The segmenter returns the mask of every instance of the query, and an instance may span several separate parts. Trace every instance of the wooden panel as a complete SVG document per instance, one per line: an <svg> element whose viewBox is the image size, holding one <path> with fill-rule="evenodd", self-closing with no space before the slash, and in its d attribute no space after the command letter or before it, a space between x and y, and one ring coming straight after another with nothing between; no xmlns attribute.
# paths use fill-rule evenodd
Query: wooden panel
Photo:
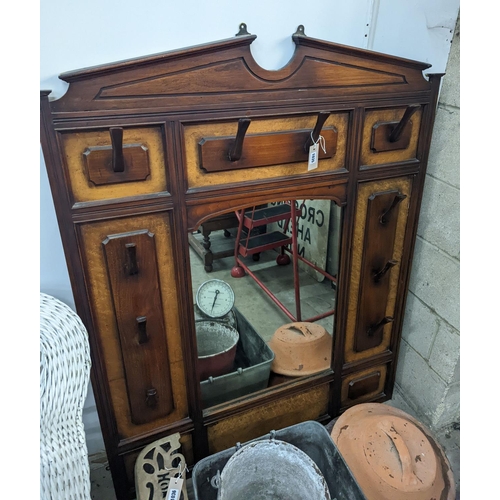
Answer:
<svg viewBox="0 0 500 500"><path fill-rule="evenodd" d="M230 151L235 142L236 137L212 138L204 138L199 142L200 160L200 167L208 172L239 170L248 168L308 161L309 149L304 147L311 135L311 130L301 131L282 132L265 134L249 134L244 136L241 158L235 161L230 159ZM325 141L325 152L319 147L319 160L330 158L336 154L337 138L337 131L332 127L322 129L321 134Z"/></svg>
<svg viewBox="0 0 500 500"><path fill-rule="evenodd" d="M88 274L87 284L95 331L99 335L103 361L107 372L107 382L110 387L111 400L120 438L126 438L152 431L160 426L170 424L188 416L188 410L183 357L178 311L173 304L177 304L177 291L172 250L171 220L168 213L140 216L100 222L84 224L78 229L83 262ZM151 304L152 310L156 307L158 311L146 311L145 316L150 315L165 326L162 330L156 326L155 338L160 335L168 353L168 359L155 361L168 367L172 383L173 411L150 422L139 424L133 423L128 395L127 374L125 369L118 321L116 316L103 243L110 235L119 235L127 233L141 233L145 228L148 233L154 234L154 251L157 264L157 286L161 303ZM140 260L141 246L137 255L137 265L140 270L145 262ZM141 302L142 298L134 293L134 298L128 296L127 300ZM137 339L140 331L131 328L133 339ZM136 314L130 316L132 323L136 324ZM136 345L137 350L145 346ZM142 238L150 239L149 235ZM124 260L128 264L128 257Z"/></svg>
<svg viewBox="0 0 500 500"><path fill-rule="evenodd" d="M381 365L349 375L342 380L341 399L341 406L344 407L372 400L384 393L384 388L387 375L387 365Z"/></svg>
<svg viewBox="0 0 500 500"><path fill-rule="evenodd" d="M421 107L416 110L405 128L399 141L392 143L387 139L395 124L397 124L403 117L407 108L402 106L401 108L366 110L363 131L361 155L361 166L378 166L389 163L410 160L416 158L422 111Z"/></svg>
<svg viewBox="0 0 500 500"><path fill-rule="evenodd" d="M123 128L123 154L125 167L123 172L114 172L112 166L112 153L111 138L109 128L82 131L60 132L59 137L63 153L72 196L74 202L81 202L121 198L167 191L167 178L161 126L149 127Z"/></svg>
<svg viewBox="0 0 500 500"><path fill-rule="evenodd" d="M374 193L399 193L407 196L397 206L398 210L391 224L395 224L393 250L391 257L384 256L397 263L380 279L380 285L388 288L381 300L385 303L385 312L379 320L386 317L394 318L399 282L399 271L403 256L403 246L405 237L412 182L412 177L366 182L359 185L352 244L352 256L349 283L347 321L346 319L345 357L346 363L368 358L389 349L391 333L391 322L384 326L376 338L375 345L356 345L356 338L358 334L358 311L365 307L368 312L373 305L380 312L376 290L361 298L362 284L369 280L385 267L386 262L375 260L371 269L369 260L365 259L366 270L364 272L366 278L362 277L363 269L363 258L365 245L371 245L376 255L376 240L373 246L368 240L372 238L372 230L366 226L368 206L370 199ZM364 304L359 301L373 300L376 304ZM367 332L374 322L370 322L364 337L368 337ZM374 224L378 224L378 218L374 217ZM392 194L390 199L394 199L396 194ZM365 348L361 351L357 351L361 347Z"/></svg>
<svg viewBox="0 0 500 500"><path fill-rule="evenodd" d="M278 163L270 166L250 167L237 170L206 172L202 167L199 152L199 143L205 138L220 138L235 137L238 126L238 120L228 122L202 124L186 126L184 130L185 158L189 188L193 188L213 186L246 181L278 178L285 176L308 175L308 162L306 157L301 161L294 163ZM247 131L247 135L260 134L271 134L306 130L313 131L317 118L317 114L307 116L270 119L252 119ZM324 128L335 128L337 132L336 153L330 158L319 159L318 168L310 172L340 171L345 168L346 142L348 123L348 113L332 113L324 124ZM331 140L325 144L327 149L332 147ZM243 160L245 153L245 143L243 143ZM299 147L303 147L303 142L300 138Z"/></svg>
<svg viewBox="0 0 500 500"><path fill-rule="evenodd" d="M169 414L173 409L172 383L170 378L168 349L165 340L166 335L161 308L161 297L159 287L154 234L144 230L108 236L103 242L103 245L119 335L132 422L136 424L146 423Z"/></svg>
<svg viewBox="0 0 500 500"><path fill-rule="evenodd" d="M400 202L407 197L396 190L376 193L370 196L368 200L364 240L365 242L362 263L360 293L354 349L359 352L377 346L382 342L384 325L393 321L392 317L386 316L386 312L389 288L389 278L392 268L397 265L398 261L393 259L394 243Z"/></svg>
<svg viewBox="0 0 500 500"><path fill-rule="evenodd" d="M348 396L349 400L355 400L366 395L378 390L380 382L381 375L380 371L375 371L368 374L350 381L349 383Z"/></svg>
<svg viewBox="0 0 500 500"><path fill-rule="evenodd" d="M114 155L113 148L109 146L89 147L84 151L84 155L89 181L96 186L110 184L118 184L126 182L141 181L145 181L150 174L148 151L147 147L141 144L128 144L123 146L121 151L122 163L121 167L114 166Z"/></svg>
<svg viewBox="0 0 500 500"><path fill-rule="evenodd" d="M388 151L404 149L408 148L412 136L413 128L412 122L408 123L398 140L390 141L391 134L400 122L378 122L373 126L371 143L370 148L374 153L378 153Z"/></svg>
<svg viewBox="0 0 500 500"><path fill-rule="evenodd" d="M254 61L250 46L256 35L242 35L212 43L90 68L64 73L60 77L71 84L67 93L52 105L56 114L82 110L91 113L95 110L149 109L154 111L225 109L239 107L250 110L252 102L271 107L296 105L305 102L329 102L363 94L393 95L430 91L431 84L422 76L422 70L429 68L430 64L417 62L315 39L297 32L292 38L296 46L292 59L282 68L276 71L265 70Z"/></svg>
<svg viewBox="0 0 500 500"><path fill-rule="evenodd" d="M315 420L327 414L328 410L329 390L329 385L325 384L305 392L264 405L253 408L245 412L222 420L208 427L209 450L210 454L216 453L233 446L238 442L242 443L266 434L272 430L276 430L308 420Z"/></svg>

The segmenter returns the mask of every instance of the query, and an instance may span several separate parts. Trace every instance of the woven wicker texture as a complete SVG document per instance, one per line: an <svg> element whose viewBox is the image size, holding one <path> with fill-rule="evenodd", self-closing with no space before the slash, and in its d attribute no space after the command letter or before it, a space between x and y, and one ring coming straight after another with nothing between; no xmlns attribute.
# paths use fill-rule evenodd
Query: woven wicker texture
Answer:
<svg viewBox="0 0 500 500"><path fill-rule="evenodd" d="M40 293L40 500L63 500L90 499L90 471L82 415L89 382L91 365L87 331L80 319L68 306L51 296Z"/></svg>

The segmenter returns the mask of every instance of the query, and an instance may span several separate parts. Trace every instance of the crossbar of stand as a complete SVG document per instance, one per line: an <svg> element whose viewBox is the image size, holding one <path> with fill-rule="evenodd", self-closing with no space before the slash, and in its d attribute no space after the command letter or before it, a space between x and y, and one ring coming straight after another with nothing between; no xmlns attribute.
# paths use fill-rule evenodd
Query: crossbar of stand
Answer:
<svg viewBox="0 0 500 500"><path fill-rule="evenodd" d="M335 309L307 319L302 319L300 292L299 261L303 262L332 282L336 284L336 278L320 268L298 253L297 230L297 222L302 212L303 204L298 212L294 199L281 204L258 209L243 209L235 212L239 223L235 246L235 265L232 269L231 276L235 278L243 277L248 274L289 319L295 322L299 321L314 322L335 314ZM287 254L291 255L293 272L295 307L295 314L290 311L260 279L249 268L239 256L246 257L250 255L257 256L262 252L280 247L281 251L276 260L278 265L286 265L290 263L290 259ZM270 231L253 237L251 229L279 221L284 221L284 231ZM289 223L291 226L291 237L286 234ZM246 237L243 237L243 226L247 229Z"/></svg>

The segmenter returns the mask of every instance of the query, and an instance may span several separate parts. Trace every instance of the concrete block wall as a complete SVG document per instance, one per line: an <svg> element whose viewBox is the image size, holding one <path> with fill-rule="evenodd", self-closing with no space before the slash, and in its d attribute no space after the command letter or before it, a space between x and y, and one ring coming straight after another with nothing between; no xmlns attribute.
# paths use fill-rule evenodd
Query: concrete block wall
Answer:
<svg viewBox="0 0 500 500"><path fill-rule="evenodd" d="M396 392L421 420L436 431L460 421L460 165L459 129L460 125L460 33L458 21L453 37L449 59L440 94L429 159L415 249L396 377Z"/></svg>

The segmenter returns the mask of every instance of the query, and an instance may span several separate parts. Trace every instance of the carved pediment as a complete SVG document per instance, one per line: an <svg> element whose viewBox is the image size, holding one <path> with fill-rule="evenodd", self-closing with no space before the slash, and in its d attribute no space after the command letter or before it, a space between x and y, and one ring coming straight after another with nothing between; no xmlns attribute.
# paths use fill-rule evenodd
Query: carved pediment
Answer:
<svg viewBox="0 0 500 500"><path fill-rule="evenodd" d="M255 102L280 101L309 98L333 99L353 95L427 91L431 88L421 72L430 65L314 39L297 32L293 37L296 47L292 59L285 67L275 71L265 70L256 63L250 51L250 45L256 37L249 34L205 45L63 74L60 78L71 83L67 94L53 104L53 112L90 111L104 107L125 109L150 107L170 111L195 110L237 107L242 100L249 106L255 94ZM202 99L216 94L216 99Z"/></svg>
<svg viewBox="0 0 500 500"><path fill-rule="evenodd" d="M340 64L334 61L315 59L306 56L297 70L291 75L279 81L266 80L251 71L243 58L220 62L194 67L187 71L176 72L102 88L96 98L137 97L172 96L214 93L233 93L264 90L269 91L299 88L307 79L312 81L306 85L310 88L340 88L352 86L368 86L407 83L404 74L399 74L351 65ZM242 78L234 82L234 75L241 75L247 73L246 78Z"/></svg>

